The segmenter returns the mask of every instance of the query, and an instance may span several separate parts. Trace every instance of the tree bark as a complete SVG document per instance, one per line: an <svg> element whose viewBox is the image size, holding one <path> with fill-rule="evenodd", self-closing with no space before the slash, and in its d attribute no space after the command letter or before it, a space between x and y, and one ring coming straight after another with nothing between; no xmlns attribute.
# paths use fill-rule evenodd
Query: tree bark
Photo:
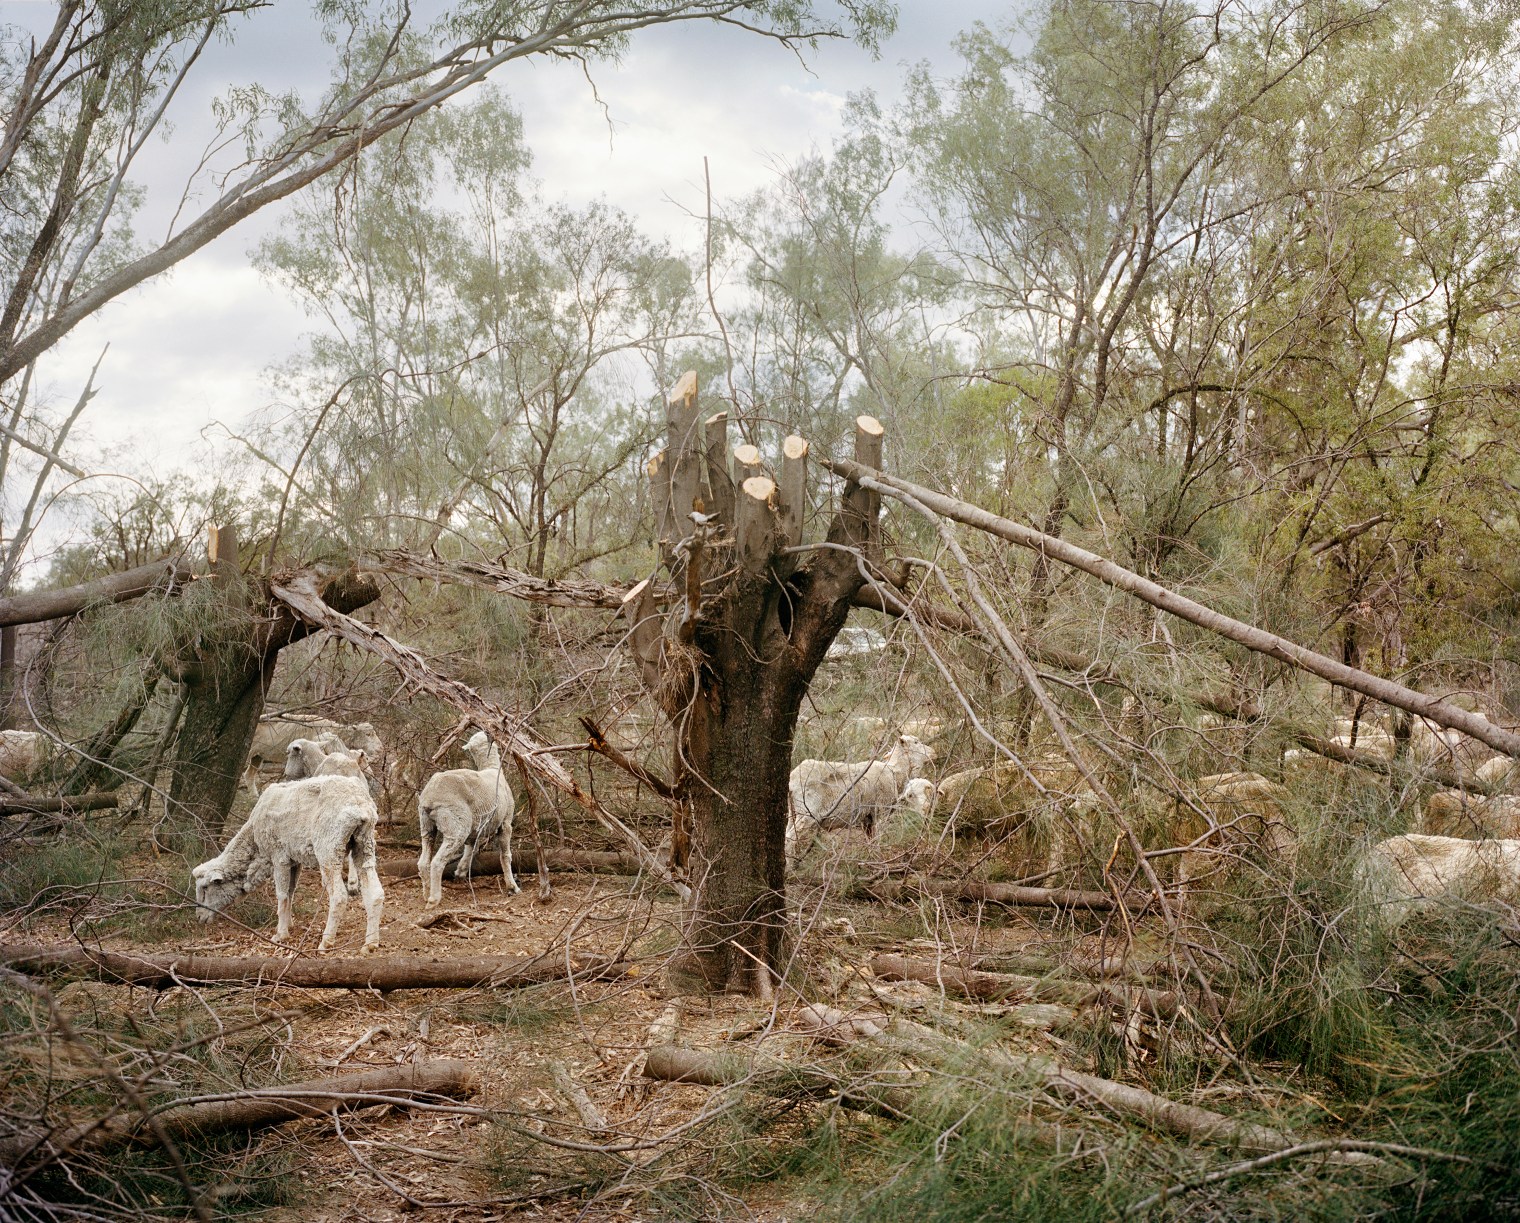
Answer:
<svg viewBox="0 0 1520 1223"><path fill-rule="evenodd" d="M1175 993L1139 988L1129 989L1051 978L979 971L941 962L883 953L872 957L871 968L876 977L886 980L915 981L937 986L945 992L984 1001L1002 1002L1040 1001L1078 1007L1098 1004L1138 1009L1158 1018L1172 1018L1178 1013L1180 1001Z"/></svg>
<svg viewBox="0 0 1520 1223"><path fill-rule="evenodd" d="M71 944L67 945L0 945L0 963L27 974L78 973L106 982L163 990L178 986L227 984L376 990L510 988L566 979L566 963L562 954L538 957L475 956L425 960L414 954L352 958L219 957L113 952ZM594 960L575 965L576 979L610 979L626 975L630 965L620 961Z"/></svg>
<svg viewBox="0 0 1520 1223"><path fill-rule="evenodd" d="M627 852L550 849L543 852L542 858L532 849L513 850L514 871L523 873L537 869L540 863L555 871L587 871L631 876L639 874L645 867L637 855ZM383 859L378 863L378 871L383 878L412 878L416 876L417 866L415 854ZM479 851L472 860L471 877L501 875L500 855L495 851Z"/></svg>
<svg viewBox="0 0 1520 1223"><path fill-rule="evenodd" d="M9 796L0 801L0 816L68 812L81 812L113 808L118 805L118 797L113 791L60 796Z"/></svg>
<svg viewBox="0 0 1520 1223"><path fill-rule="evenodd" d="M250 597L250 610L220 634L201 641L191 664L182 670L186 694L176 743L166 825L171 846L209 852L222 832L233 803L280 650L310 634L312 626L257 584ZM351 572L327 578L319 587L322 600L344 614L379 598L379 587L371 577ZM230 577L224 588L232 600L238 588Z"/></svg>
<svg viewBox="0 0 1520 1223"><path fill-rule="evenodd" d="M46 621L76 614L92 603L125 601L139 597L161 587L189 582L191 575L190 566L182 559L166 558L137 568L66 588L30 592L0 599L0 625L9 626Z"/></svg>

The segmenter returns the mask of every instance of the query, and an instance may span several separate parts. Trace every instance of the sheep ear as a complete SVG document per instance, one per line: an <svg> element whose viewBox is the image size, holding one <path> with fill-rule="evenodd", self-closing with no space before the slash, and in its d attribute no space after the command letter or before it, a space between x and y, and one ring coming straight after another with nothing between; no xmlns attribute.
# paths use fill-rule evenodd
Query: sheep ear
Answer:
<svg viewBox="0 0 1520 1223"><path fill-rule="evenodd" d="M367 768L368 764L368 758L366 753L361 749L354 753L354 758L361 771Z"/></svg>

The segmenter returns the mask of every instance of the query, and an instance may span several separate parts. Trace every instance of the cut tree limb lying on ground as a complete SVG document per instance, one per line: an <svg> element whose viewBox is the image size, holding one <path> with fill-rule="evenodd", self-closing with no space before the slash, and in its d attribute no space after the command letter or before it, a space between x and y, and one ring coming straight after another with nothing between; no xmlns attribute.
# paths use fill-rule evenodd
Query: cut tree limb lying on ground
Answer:
<svg viewBox="0 0 1520 1223"><path fill-rule="evenodd" d="M71 944L56 946L32 945L0 945L0 964L30 975L61 973L85 975L103 981L163 990L178 986L229 984L353 989L510 988L563 980L567 972L563 954L536 957L476 956L424 960L416 954L346 958L296 959L277 957L214 957L191 955L152 955L108 951ZM577 979L613 979L627 974L632 966L623 961L588 959L574 965Z"/></svg>
<svg viewBox="0 0 1520 1223"><path fill-rule="evenodd" d="M1098 1004L1138 1009L1160 1019L1177 1015L1180 1002L1178 994L1137 987L1130 989L1048 978L980 971L956 966L936 960L923 960L883 952L872 958L871 971L880 979L913 981L934 985L947 992L983 1001L1036 1001L1060 1003L1077 1007Z"/></svg>
<svg viewBox="0 0 1520 1223"><path fill-rule="evenodd" d="M70 812L81 812L113 808L118 805L118 796L112 792L93 792L84 794L59 796L6 796L0 803L0 816Z"/></svg>
<svg viewBox="0 0 1520 1223"><path fill-rule="evenodd" d="M970 903L988 903L1011 907L1044 907L1108 912L1117 910L1121 906L1113 893L1088 890L1049 888L970 880L946 880L923 878L863 880L849 890L851 898L898 900L924 894ZM1144 911L1154 903L1154 897L1138 894L1123 896L1123 909L1132 913Z"/></svg>
<svg viewBox="0 0 1520 1223"><path fill-rule="evenodd" d="M842 459L824 461L831 471L881 495L920 502L938 514L1035 551L1096 578L1195 625L1340 686L1471 736L1509 757L1520 758L1520 736L1440 699L1346 665L1260 628L1228 617L1075 545L928 488L890 476L856 462Z"/></svg>
<svg viewBox="0 0 1520 1223"><path fill-rule="evenodd" d="M234 1130L247 1130L299 1119L329 1116L336 1110L381 1106L404 1106L410 1100L426 1097L467 1098L478 1086L478 1063L460 1059L442 1059L278 1086L199 1097L154 1110L155 1125L150 1127L142 1116L118 1115L57 1130L0 1139L0 1160L13 1168L25 1163L33 1156L48 1157L58 1152L96 1150L126 1145L157 1146L166 1135L170 1142Z"/></svg>
<svg viewBox="0 0 1520 1223"><path fill-rule="evenodd" d="M368 625L329 607L321 598L313 576L301 573L287 582L271 582L271 593L311 625L327 630L387 662L417 691L425 692L470 717L498 744L505 756L510 756L549 786L569 796L608 830L630 847L645 869L672 886L685 900L691 891L673 876L634 831L583 790L543 743L516 719L461 682L439 674L416 651Z"/></svg>
<svg viewBox="0 0 1520 1223"><path fill-rule="evenodd" d="M543 852L543 863L553 871L584 871L632 876L640 873L644 866L635 855L616 851L599 851L550 849ZM377 866L382 878L414 878L417 873L416 857L408 855L382 859ZM472 860L470 872L472 878L484 876L499 876L501 872L500 855L495 851L480 851ZM536 870L539 864L539 855L532 850L513 851L514 870L525 873ZM453 881L451 876L446 876L445 882Z"/></svg>

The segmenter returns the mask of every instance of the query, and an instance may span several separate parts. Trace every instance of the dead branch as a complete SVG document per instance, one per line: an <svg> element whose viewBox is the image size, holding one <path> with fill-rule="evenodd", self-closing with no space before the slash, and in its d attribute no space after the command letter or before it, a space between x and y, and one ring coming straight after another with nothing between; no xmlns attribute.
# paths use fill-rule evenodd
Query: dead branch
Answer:
<svg viewBox="0 0 1520 1223"><path fill-rule="evenodd" d="M604 1134L609 1128L605 1117L591 1100L585 1089L572 1078L566 1066L558 1060L551 1060L548 1064L555 1087L577 1112L585 1129L592 1134Z"/></svg>
<svg viewBox="0 0 1520 1223"><path fill-rule="evenodd" d="M306 622L329 631L386 661L416 689L430 694L472 718L502 749L550 786L569 796L618 838L627 843L646 869L669 884L686 900L691 890L674 878L635 832L579 787L571 775L548 750L549 745L542 742L517 719L464 684L437 672L414 650L378 630L329 607L322 599L312 574L299 574L284 582L271 582L271 592Z"/></svg>
<svg viewBox="0 0 1520 1223"><path fill-rule="evenodd" d="M1386 776L1392 776L1401 771L1398 763L1370 753L1349 749L1319 737L1307 734L1297 734L1294 740L1303 748L1325 758ZM1486 784L1474 775L1462 775L1432 764L1416 764L1406 760L1405 770L1416 770L1426 779L1446 788L1489 796L1501 792L1505 783Z"/></svg>
<svg viewBox="0 0 1520 1223"><path fill-rule="evenodd" d="M525 873L538 868L541 863L551 870L572 870L633 876L640 873L644 866L635 855L614 851L599 851L546 849L541 857L533 850L513 851L514 869ZM416 876L416 858L408 856L398 856L382 859L378 864L378 871L383 878L411 878ZM473 858L470 877L501 875L501 865L497 851L481 851Z"/></svg>
<svg viewBox="0 0 1520 1223"><path fill-rule="evenodd" d="M662 1044L646 1051L643 1075L654 1080L719 1087L742 1084L769 1095L834 1102L849 1109L900 1119L906 1117L912 1108L914 1083L903 1072L858 1079L846 1078L820 1066L788 1062L760 1055L718 1052Z"/></svg>
<svg viewBox="0 0 1520 1223"><path fill-rule="evenodd" d="M181 558L165 558L127 571L69 587L30 592L0 599L0 626L36 623L76 614L93 603L126 601L147 594L161 586L170 587L187 582L191 579L191 567Z"/></svg>
<svg viewBox="0 0 1520 1223"><path fill-rule="evenodd" d="M0 1159L15 1167L34 1154L50 1156L58 1152L103 1149L122 1145L155 1146L167 1135L171 1141L229 1131L253 1129L297 1119L330 1116L334 1110L403 1104L411 1098L429 1096L467 1097L475 1092L478 1083L477 1064L462 1059L443 1059L290 1084L238 1092L164 1107L153 1112L158 1132L144 1124L143 1118L116 1116L49 1132L4 1139L0 1144Z"/></svg>
<svg viewBox="0 0 1520 1223"><path fill-rule="evenodd" d="M588 748L604 757L651 789L662 798L677 803L675 787L632 760L608 741L598 724L588 716L582 716L579 721L588 734Z"/></svg>
<svg viewBox="0 0 1520 1223"><path fill-rule="evenodd" d="M565 979L565 961L561 955L526 958L499 956L480 956L422 960L416 954L354 958L295 959L270 957L225 958L191 955L155 955L115 952L75 945L0 945L0 964L31 975L65 973L86 975L102 981L162 990L178 986L225 984L357 989L512 988ZM624 976L631 966L624 961L588 960L576 965L576 976L583 979L609 979Z"/></svg>
<svg viewBox="0 0 1520 1223"><path fill-rule="evenodd" d="M868 880L857 885L848 893L852 899L900 900L923 894L970 903L988 903L1011 907L1045 907L1112 912L1120 906L1112 893L1085 890L1037 887L970 880L943 880L918 877L906 880ZM1129 895L1123 899L1124 908L1131 913L1143 910L1155 902L1153 896Z"/></svg>
<svg viewBox="0 0 1520 1223"><path fill-rule="evenodd" d="M70 812L81 812L112 808L118 806L118 795L110 792L93 792L79 795L49 796L35 796L31 795L11 796L0 802L0 816Z"/></svg>
<svg viewBox="0 0 1520 1223"><path fill-rule="evenodd" d="M871 959L871 970L877 977L887 980L917 981L936 986L946 992L984 1001L1003 1002L1041 1001L1059 1003L1074 1007L1104 1005L1138 1009L1158 1018L1170 1018L1177 1014L1180 1002L1176 993L1137 988L1133 991L1074 981L972 970L937 961L923 960L882 952Z"/></svg>
<svg viewBox="0 0 1520 1223"><path fill-rule="evenodd" d="M463 584L508 595L518 599L559 607L619 610L628 589L588 581L539 578L512 568L465 560L449 561L399 550L388 550L375 554L380 569L386 572L430 581Z"/></svg>

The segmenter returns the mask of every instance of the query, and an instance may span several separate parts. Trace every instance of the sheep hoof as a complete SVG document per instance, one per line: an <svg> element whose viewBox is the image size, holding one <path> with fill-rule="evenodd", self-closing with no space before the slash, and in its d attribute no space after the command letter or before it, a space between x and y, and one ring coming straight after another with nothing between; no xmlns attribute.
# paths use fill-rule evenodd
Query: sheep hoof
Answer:
<svg viewBox="0 0 1520 1223"><path fill-rule="evenodd" d="M378 941L372 943L368 942L363 945L360 950L360 955L365 956L377 953L379 949Z"/></svg>
<svg viewBox="0 0 1520 1223"><path fill-rule="evenodd" d="M521 892L521 887L517 882L513 882L508 889L511 894L516 894Z"/></svg>

